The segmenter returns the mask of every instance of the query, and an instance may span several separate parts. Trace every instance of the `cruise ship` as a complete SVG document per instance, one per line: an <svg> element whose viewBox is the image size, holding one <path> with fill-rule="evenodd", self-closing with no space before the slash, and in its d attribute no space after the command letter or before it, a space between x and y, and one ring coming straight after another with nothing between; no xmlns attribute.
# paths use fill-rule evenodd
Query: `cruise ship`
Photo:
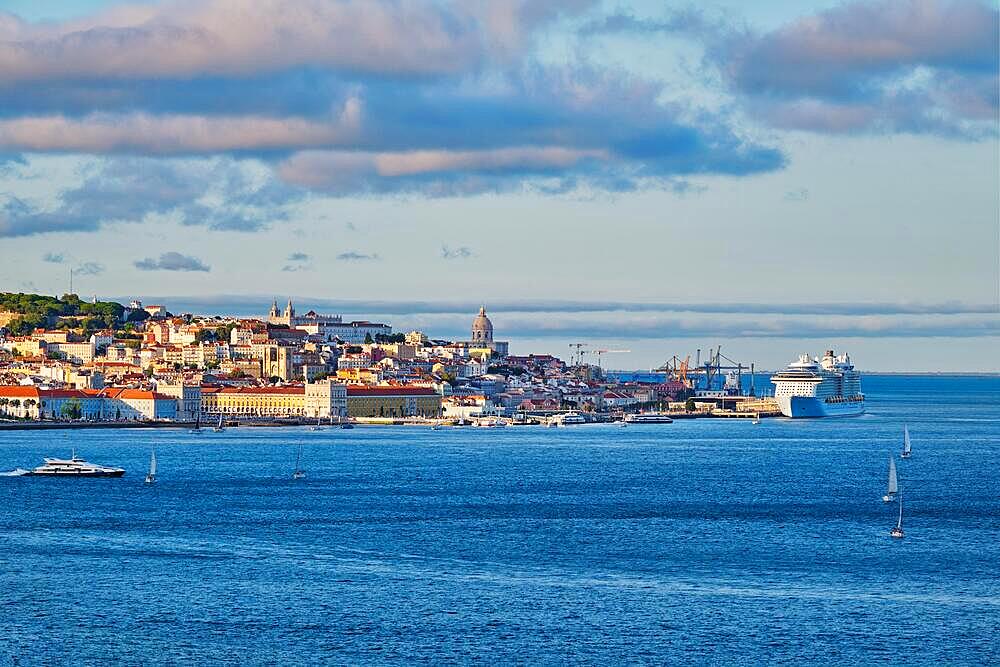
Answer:
<svg viewBox="0 0 1000 667"><path fill-rule="evenodd" d="M865 409L864 396L861 391L860 377L847 354L837 356L829 349L821 359L813 358L806 354L801 355L784 370L772 376L771 380L775 387L775 398L783 415L794 418L810 418L836 416L850 416L862 414Z"/></svg>

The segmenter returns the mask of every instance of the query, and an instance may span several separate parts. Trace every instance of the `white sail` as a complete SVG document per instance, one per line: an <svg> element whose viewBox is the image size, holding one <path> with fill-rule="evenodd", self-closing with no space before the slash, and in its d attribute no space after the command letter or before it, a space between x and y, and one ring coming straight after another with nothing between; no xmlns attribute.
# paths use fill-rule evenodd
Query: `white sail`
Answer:
<svg viewBox="0 0 1000 667"><path fill-rule="evenodd" d="M900 490L898 501L899 505L899 512L897 524L897 529L902 530L902 494Z"/></svg>
<svg viewBox="0 0 1000 667"><path fill-rule="evenodd" d="M911 450L911 445L908 427L904 425L903 451L904 454L910 454Z"/></svg>
<svg viewBox="0 0 1000 667"><path fill-rule="evenodd" d="M157 464L155 454L155 452L152 452L150 461L149 474L151 477L156 475Z"/></svg>
<svg viewBox="0 0 1000 667"><path fill-rule="evenodd" d="M887 491L888 495L896 494L898 488L896 467L894 462L894 458L890 458L889 462L888 485Z"/></svg>

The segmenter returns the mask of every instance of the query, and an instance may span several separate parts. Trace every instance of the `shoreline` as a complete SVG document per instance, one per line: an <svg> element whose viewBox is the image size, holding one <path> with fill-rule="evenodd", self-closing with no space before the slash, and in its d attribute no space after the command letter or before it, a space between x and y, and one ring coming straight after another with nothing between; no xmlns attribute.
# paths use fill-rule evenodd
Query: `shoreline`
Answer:
<svg viewBox="0 0 1000 667"><path fill-rule="evenodd" d="M109 430L122 429L182 429L191 430L196 426L195 422L141 421L121 422L62 422L33 421L29 422L0 422L0 431L82 430L87 429ZM447 424L437 420L426 421L386 418L360 418L351 422L352 427L383 426L396 426L482 429L474 424ZM674 421L716 419L729 421L735 419L767 419L780 418L781 414L722 412L712 414L694 412L668 414ZM226 430L240 428L262 428L313 427L318 426L314 421L269 421L243 422L234 420L225 424ZM513 422L505 425L509 427L532 426L546 426L542 423L532 422ZM620 423L616 420L599 420L573 426ZM340 423L318 425L323 429L341 429ZM201 431L211 432L216 428L203 422L200 427ZM630 423L630 425L643 426L643 424Z"/></svg>

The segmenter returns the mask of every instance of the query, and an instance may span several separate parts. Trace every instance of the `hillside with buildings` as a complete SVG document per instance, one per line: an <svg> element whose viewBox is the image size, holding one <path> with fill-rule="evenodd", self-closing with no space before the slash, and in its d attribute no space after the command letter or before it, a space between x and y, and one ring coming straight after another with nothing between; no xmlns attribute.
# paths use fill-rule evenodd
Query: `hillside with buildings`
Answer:
<svg viewBox="0 0 1000 667"><path fill-rule="evenodd" d="M0 420L161 421L210 420L221 416L238 420L325 419L458 419L566 410L621 411L659 404L685 393L683 383L623 383L604 381L595 367L569 364L549 355L510 356L508 342L497 340L485 307L472 317L468 341L439 340L422 331L394 332L389 323L344 320L341 316L297 312L291 299L280 309L276 299L260 319L171 313L164 304L81 302L74 294L61 297L7 293L0 297Z"/></svg>

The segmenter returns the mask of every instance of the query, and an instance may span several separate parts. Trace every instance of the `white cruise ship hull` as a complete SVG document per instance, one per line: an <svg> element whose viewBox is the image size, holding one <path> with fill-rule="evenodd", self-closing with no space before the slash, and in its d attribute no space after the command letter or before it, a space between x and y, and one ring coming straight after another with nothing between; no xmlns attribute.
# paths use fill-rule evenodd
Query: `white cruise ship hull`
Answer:
<svg viewBox="0 0 1000 667"><path fill-rule="evenodd" d="M805 396L778 396L777 401L782 414L787 417L796 418L809 418L851 416L863 414L865 410L864 400L847 400L828 402L820 398Z"/></svg>

